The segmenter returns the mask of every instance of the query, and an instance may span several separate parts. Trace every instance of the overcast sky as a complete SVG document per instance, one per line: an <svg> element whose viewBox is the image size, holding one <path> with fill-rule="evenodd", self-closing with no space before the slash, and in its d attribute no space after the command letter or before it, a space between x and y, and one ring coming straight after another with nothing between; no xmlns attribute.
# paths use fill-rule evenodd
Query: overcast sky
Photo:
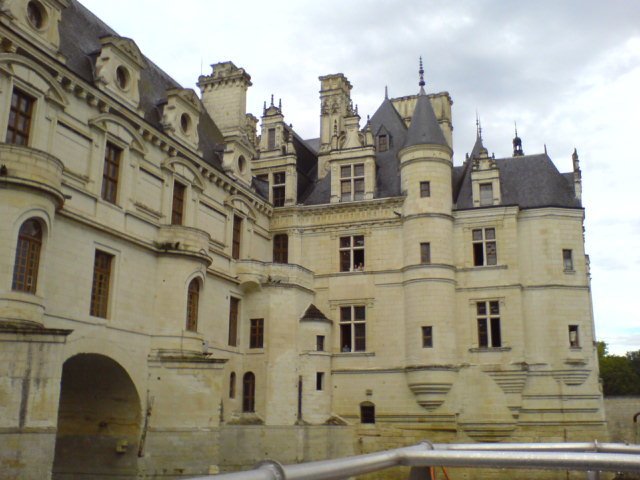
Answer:
<svg viewBox="0 0 640 480"><path fill-rule="evenodd" d="M212 63L229 60L246 69L253 81L248 97L247 110L260 118L263 102L273 94L282 101L285 118L305 139L319 136L319 75L343 72L353 84L352 96L364 121L383 100L385 84L391 97L418 93L418 56L423 55L428 92L449 91L454 102L453 109L455 164L460 165L475 140L475 110L480 114L485 146L498 157L510 155L515 120L527 154L544 152L544 144L560 171L570 171L573 147L578 149L583 175L583 202L586 208L586 248L591 260L593 299L597 335L615 354L640 348L640 202L634 194L640 191L640 120L640 2L635 0L538 0L534 2L487 0L428 1L406 0L308 0L285 1L141 0L80 0L121 35L134 39L144 54L184 86L194 88L199 74L210 74Z"/></svg>

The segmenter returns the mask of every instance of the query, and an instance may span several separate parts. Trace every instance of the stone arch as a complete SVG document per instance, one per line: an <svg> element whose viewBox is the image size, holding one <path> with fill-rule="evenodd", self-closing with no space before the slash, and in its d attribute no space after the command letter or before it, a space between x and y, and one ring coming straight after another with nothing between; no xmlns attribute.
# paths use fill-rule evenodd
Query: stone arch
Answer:
<svg viewBox="0 0 640 480"><path fill-rule="evenodd" d="M257 219L257 215L254 209L242 196L238 195L231 195L224 201L225 205L234 210L243 214L250 220L254 223Z"/></svg>
<svg viewBox="0 0 640 480"><path fill-rule="evenodd" d="M93 353L81 353L68 358L63 365L53 473L53 479L105 476L121 478L137 478L137 462L142 420L142 412L140 396L129 374L118 362L104 355Z"/></svg>
<svg viewBox="0 0 640 480"><path fill-rule="evenodd" d="M109 124L119 127L126 131L131 138L129 144L129 148L137 151L144 156L147 152L144 140L131 125L124 120L112 114L106 113L97 116L89 120L89 124L98 128L106 132L110 132ZM115 138L119 137L116 133Z"/></svg>
<svg viewBox="0 0 640 480"><path fill-rule="evenodd" d="M63 107L67 106L69 102L63 89L55 80L46 69L27 57L9 53L0 54L0 69L5 69L9 74L16 75L14 64L32 71L49 87L47 91L43 91L44 95L49 99L57 103Z"/></svg>
<svg viewBox="0 0 640 480"><path fill-rule="evenodd" d="M180 174L194 186L201 190L204 190L206 182L204 177L198 168L188 161L179 157L168 157L162 164L162 168L166 169L172 172ZM179 172L179 167L183 167L183 171L188 171L190 175L185 175L184 172Z"/></svg>

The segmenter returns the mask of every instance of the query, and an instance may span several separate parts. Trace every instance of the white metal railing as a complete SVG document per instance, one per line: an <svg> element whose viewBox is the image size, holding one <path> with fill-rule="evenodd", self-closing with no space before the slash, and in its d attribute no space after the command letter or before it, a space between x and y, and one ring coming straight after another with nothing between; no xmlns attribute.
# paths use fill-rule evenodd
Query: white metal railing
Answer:
<svg viewBox="0 0 640 480"><path fill-rule="evenodd" d="M339 480L397 466L411 466L409 480L433 478L431 467L439 466L456 467L523 469L543 469L585 471L588 479L597 479L600 471L640 473L640 445L633 445L591 442L579 443L513 443L491 444L435 444L424 442L414 446L350 457L283 466L273 461L260 462L253 470L223 474L195 477L190 480Z"/></svg>

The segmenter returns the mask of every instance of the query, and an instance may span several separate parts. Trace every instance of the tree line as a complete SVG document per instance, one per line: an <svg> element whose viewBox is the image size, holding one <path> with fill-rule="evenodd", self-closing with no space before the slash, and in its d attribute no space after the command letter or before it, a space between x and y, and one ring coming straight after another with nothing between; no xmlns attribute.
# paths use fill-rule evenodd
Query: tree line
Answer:
<svg viewBox="0 0 640 480"><path fill-rule="evenodd" d="M606 342L600 341L597 344L597 350L604 395L640 395L640 350L627 352L625 355L616 355L608 353L608 348Z"/></svg>

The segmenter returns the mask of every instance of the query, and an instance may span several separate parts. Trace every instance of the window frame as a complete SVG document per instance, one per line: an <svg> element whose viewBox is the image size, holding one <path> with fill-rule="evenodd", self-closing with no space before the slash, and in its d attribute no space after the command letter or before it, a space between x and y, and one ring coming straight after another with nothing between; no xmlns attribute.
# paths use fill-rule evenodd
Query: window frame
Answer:
<svg viewBox="0 0 640 480"><path fill-rule="evenodd" d="M93 276L90 303L90 315L94 317L106 319L109 318L109 313L110 293L113 274L113 264L116 256L103 250L96 249L94 255L94 261Z"/></svg>
<svg viewBox="0 0 640 480"><path fill-rule="evenodd" d="M339 193L340 202L346 202L364 200L365 190L365 163L352 163L340 166ZM359 172L361 168L361 175Z"/></svg>
<svg viewBox="0 0 640 480"><path fill-rule="evenodd" d="M340 272L345 272L364 271L366 263L365 262L365 235L351 235L339 237L339 262ZM357 243L361 240L361 244Z"/></svg>
<svg viewBox="0 0 640 480"><path fill-rule="evenodd" d="M35 294L37 290L37 283L44 236L42 222L38 219L33 217L26 220L21 224L18 235L14 260L12 279L12 290L26 293ZM37 231L35 235L30 235L26 230L31 225L35 225Z"/></svg>
<svg viewBox="0 0 640 480"><path fill-rule="evenodd" d="M264 348L264 318L254 318L250 320L249 345L249 349L260 349Z"/></svg>
<svg viewBox="0 0 640 480"><path fill-rule="evenodd" d="M325 372L316 372L316 391L323 391L325 386Z"/></svg>
<svg viewBox="0 0 640 480"><path fill-rule="evenodd" d="M563 260L563 268L564 272L574 272L573 250L571 249L564 249L562 250Z"/></svg>
<svg viewBox="0 0 640 480"><path fill-rule="evenodd" d="M345 305L340 307L340 318L339 322L340 334L340 352L347 353L362 352L366 352L366 305L354 304L356 305Z"/></svg>
<svg viewBox="0 0 640 480"><path fill-rule="evenodd" d="M267 150L272 150L276 149L276 128L268 128L267 131Z"/></svg>
<svg viewBox="0 0 640 480"><path fill-rule="evenodd" d="M271 186L272 198L272 202L274 207L281 207L285 206L286 196L286 171L279 171L277 172L273 172L272 177L273 181Z"/></svg>
<svg viewBox="0 0 640 480"><path fill-rule="evenodd" d="M501 325L500 302L497 300L484 300L475 302L476 310L476 317L478 337L478 347L482 349L494 349L503 347ZM492 307L496 307L495 311Z"/></svg>
<svg viewBox="0 0 640 480"><path fill-rule="evenodd" d="M107 202L116 205L118 198L119 177L124 149L112 142L107 140L105 144L101 192L101 198Z"/></svg>
<svg viewBox="0 0 640 480"><path fill-rule="evenodd" d="M484 182L483 183L479 183L478 187L479 203L480 206L490 206L494 205L494 199L493 182Z"/></svg>
<svg viewBox="0 0 640 480"><path fill-rule="evenodd" d="M371 402L362 402L360 405L360 424L376 424L375 408L375 404Z"/></svg>
<svg viewBox="0 0 640 480"><path fill-rule="evenodd" d="M198 324L198 318L199 300L201 287L199 278L193 278L189 284L187 291L186 327L187 331L197 332Z"/></svg>
<svg viewBox="0 0 640 480"><path fill-rule="evenodd" d="M433 348L433 326L429 325L427 326L422 326L421 328L422 348Z"/></svg>
<svg viewBox="0 0 640 480"><path fill-rule="evenodd" d="M171 225L183 225L184 221L185 199L187 190L187 186L178 180L174 180L173 185L172 199L171 220Z"/></svg>
<svg viewBox="0 0 640 480"><path fill-rule="evenodd" d="M420 181L419 184L420 197L423 198L427 198L431 196L430 185L430 181Z"/></svg>
<svg viewBox="0 0 640 480"><path fill-rule="evenodd" d="M242 407L242 413L255 413L255 374L250 371L243 375Z"/></svg>
<svg viewBox="0 0 640 480"><path fill-rule="evenodd" d="M421 242L420 245L420 263L423 264L431 264L431 255L430 242Z"/></svg>
<svg viewBox="0 0 640 480"><path fill-rule="evenodd" d="M236 393L236 374L233 370L230 374L229 379L229 390L228 395L230 399L235 399Z"/></svg>
<svg viewBox="0 0 640 480"><path fill-rule="evenodd" d="M569 325L568 324L569 344L570 348L581 348L579 330L579 324L573 324Z"/></svg>
<svg viewBox="0 0 640 480"><path fill-rule="evenodd" d="M241 248L242 234L242 230L243 218L237 215L233 215L232 238L232 258L236 260L240 259Z"/></svg>
<svg viewBox="0 0 640 480"><path fill-rule="evenodd" d="M378 147L377 151L381 153L381 152L385 152L389 150L390 145L389 139L389 135L387 134L379 134L377 138L377 147Z"/></svg>
<svg viewBox="0 0 640 480"><path fill-rule="evenodd" d="M484 227L480 228L472 229L473 266L495 266L498 264L497 259L497 248L496 227ZM480 232L480 236L476 236L476 232Z"/></svg>
<svg viewBox="0 0 640 480"><path fill-rule="evenodd" d="M288 264L288 251L289 239L287 234L280 233L273 236L273 263Z"/></svg>
<svg viewBox="0 0 640 480"><path fill-rule="evenodd" d="M29 94L22 89L14 87L11 94L9 110L9 115L7 119L7 126L5 136L5 143L10 144L28 146L32 131L35 106L37 98ZM26 103L26 109L21 108L22 102ZM20 127L21 120L25 125ZM15 141L20 137L21 141ZM17 99L16 103L13 99Z"/></svg>
<svg viewBox="0 0 640 480"><path fill-rule="evenodd" d="M316 351L324 352L325 350L326 339L325 335L316 335Z"/></svg>
<svg viewBox="0 0 640 480"><path fill-rule="evenodd" d="M228 334L228 345L234 347L238 347L238 324L240 305L240 299L232 296L231 295L229 305L229 311Z"/></svg>

